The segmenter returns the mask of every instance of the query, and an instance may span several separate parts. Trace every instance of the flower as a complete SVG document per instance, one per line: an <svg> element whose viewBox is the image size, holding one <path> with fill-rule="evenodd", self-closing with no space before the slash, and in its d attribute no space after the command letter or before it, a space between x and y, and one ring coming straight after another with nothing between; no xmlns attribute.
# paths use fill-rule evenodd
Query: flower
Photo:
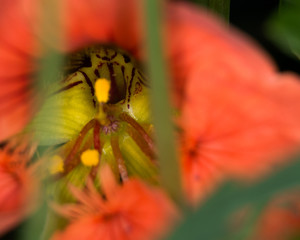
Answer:
<svg viewBox="0 0 300 240"><path fill-rule="evenodd" d="M299 191L289 192L276 197L263 211L262 216L258 220L257 228L254 232L251 239L260 240L266 239L275 240L298 239L294 237L299 237L300 231L300 215L299 217L300 209L300 198Z"/></svg>
<svg viewBox="0 0 300 240"><path fill-rule="evenodd" d="M72 222L63 231L55 234L51 240L78 239L121 239L135 240L144 239L152 239L165 233L174 221L177 215L174 207L170 201L162 191L148 186L137 179L130 179L124 182L122 186L118 185L110 168L106 165L100 171L98 175L100 180L103 196L96 190L90 178L87 182L86 189L80 190L74 187L69 188L79 203L69 204L61 206L55 204L54 209L62 215L68 218Z"/></svg>
<svg viewBox="0 0 300 240"><path fill-rule="evenodd" d="M244 83L232 82L237 76L228 69L215 73L209 71L203 71L194 75L188 87L182 119L183 123L183 151L182 156L186 190L192 200L196 201L213 188L215 184L226 176L248 179L253 179L274 168L276 164L282 162L285 156L295 152L299 146L300 135L298 118L300 111L297 100L300 89L297 76L289 74L281 75L275 74L268 79L262 79L261 84L252 86ZM199 78L209 80L199 82ZM191 84L196 80L198 84Z"/></svg>
<svg viewBox="0 0 300 240"><path fill-rule="evenodd" d="M178 37L172 36L170 43L182 42L181 49L185 54L179 55L181 63L186 65L185 71L180 74L176 81L179 86L177 91L181 91L181 115L179 119L181 130L180 134L181 156L185 190L191 202L196 203L214 189L217 184L226 177L232 177L240 179L253 179L271 170L288 156L296 151L300 144L299 119L300 110L299 99L300 94L299 76L291 73L279 73L270 59L248 39L235 31L225 26L205 14L200 14L196 11L186 6L178 6L182 21L178 21L176 26ZM192 32L194 36L184 40L184 36L192 36Z"/></svg>
<svg viewBox="0 0 300 240"><path fill-rule="evenodd" d="M0 83L1 87L0 92L0 98L1 102L0 107L0 141L2 141L22 130L26 123L29 121L34 109L35 103L33 83L32 79L34 71L36 68L33 58L38 54L36 43L37 42L32 40L33 36L33 32L28 26L28 22L24 17L21 5L15 2L3 1L2 9L2 13L0 17L0 28L1 32L0 41ZM14 30L13 32L11 26L13 26Z"/></svg>
<svg viewBox="0 0 300 240"><path fill-rule="evenodd" d="M165 55L171 70L174 105L179 112L178 126L181 130L178 134L181 155L183 178L187 199L195 203L213 189L218 182L226 177L253 178L273 168L275 163L280 163L283 156L290 154L298 147L300 139L298 118L299 114L299 91L298 76L291 74L279 74L274 64L266 54L246 37L221 23L209 14L186 3L169 2L164 5L165 14L162 27L165 44ZM1 98L9 97L6 103L1 102L0 107L8 105L11 111L1 110L1 117L5 123L1 126L4 130L0 139L5 139L20 130L30 118L31 97L19 99L18 90L26 96L20 86L30 86L32 82L29 77L35 68L34 61L41 58L43 53L39 48L40 42L64 53L69 53L95 43L115 45L125 50L142 62L147 60L144 54L144 47L145 36L142 28L143 24L141 7L142 1L134 0L107 0L99 1L95 0L61 1L59 7L58 21L51 21L43 28L48 34L42 34L39 30L48 5L36 0L18 0L13 3L6 0L4 5L6 9L4 17L13 24L2 24L3 32L8 33L1 36L0 49L5 53L6 59L0 57L0 66L6 66L0 72L1 80L5 89L14 89L12 94L6 95L1 91ZM53 29L59 28L64 33L63 40L58 42ZM14 123L12 128L4 129L8 120ZM118 144L114 144L116 155L121 156ZM12 114L20 107L25 111L20 114ZM24 45L25 54L15 53ZM71 151L72 158L80 151ZM24 105L12 104L21 100ZM3 43L12 42L12 48ZM9 76L14 76L14 81L10 81ZM110 125L112 130L115 126L115 122ZM75 133L80 135L78 126ZM22 72L24 76L13 74ZM62 139L67 142L71 137ZM9 29L14 29L13 34Z"/></svg>
<svg viewBox="0 0 300 240"><path fill-rule="evenodd" d="M0 235L13 227L30 214L33 210L37 208L38 198L38 186L39 182L35 173L36 165L26 166L30 157L30 153L23 154L17 151L10 153L8 149L1 150L0 151L0 190L1 188L0 197Z"/></svg>

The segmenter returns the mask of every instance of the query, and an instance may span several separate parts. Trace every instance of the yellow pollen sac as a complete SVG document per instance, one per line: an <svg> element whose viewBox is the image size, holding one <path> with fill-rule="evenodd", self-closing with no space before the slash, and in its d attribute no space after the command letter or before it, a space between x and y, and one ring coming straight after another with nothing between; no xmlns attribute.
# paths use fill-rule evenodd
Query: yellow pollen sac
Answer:
<svg viewBox="0 0 300 240"><path fill-rule="evenodd" d="M99 78L95 83L95 92L98 102L102 103L100 102L106 103L109 99L110 83L110 81L104 78Z"/></svg>
<svg viewBox="0 0 300 240"><path fill-rule="evenodd" d="M51 161L49 168L50 175L51 174L56 174L64 171L64 164L63 160L60 156L56 155L55 155L51 158L50 162Z"/></svg>
<svg viewBox="0 0 300 240"><path fill-rule="evenodd" d="M93 149L89 149L85 151L81 154L81 162L86 166L96 166L98 164L99 160L99 152L97 150Z"/></svg>

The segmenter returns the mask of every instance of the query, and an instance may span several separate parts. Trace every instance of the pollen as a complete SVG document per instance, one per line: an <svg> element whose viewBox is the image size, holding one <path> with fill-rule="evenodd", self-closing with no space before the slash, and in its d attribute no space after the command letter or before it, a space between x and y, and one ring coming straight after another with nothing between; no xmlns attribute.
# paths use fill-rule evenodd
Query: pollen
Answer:
<svg viewBox="0 0 300 240"><path fill-rule="evenodd" d="M93 149L89 149L85 151L81 154L81 162L86 166L96 166L98 164L99 160L99 152L97 150Z"/></svg>
<svg viewBox="0 0 300 240"><path fill-rule="evenodd" d="M64 163L62 157L59 156L59 155L55 155L51 158L50 162L51 161L49 168L50 175L51 174L56 174L64 171Z"/></svg>
<svg viewBox="0 0 300 240"><path fill-rule="evenodd" d="M104 78L99 78L95 83L95 92L98 102L102 102L106 103L109 99L110 83L110 81Z"/></svg>

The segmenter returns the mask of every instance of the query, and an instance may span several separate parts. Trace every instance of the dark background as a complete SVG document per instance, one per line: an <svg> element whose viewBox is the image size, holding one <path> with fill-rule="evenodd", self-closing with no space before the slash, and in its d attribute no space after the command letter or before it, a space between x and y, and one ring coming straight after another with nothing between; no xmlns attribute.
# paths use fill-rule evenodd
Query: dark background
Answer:
<svg viewBox="0 0 300 240"><path fill-rule="evenodd" d="M267 35L266 30L266 23L269 18L273 15L277 13L279 4L279 0L230 0L230 24L235 26L237 28L246 33L256 40L273 58L277 64L280 71L292 71L300 73L299 64L299 60L284 52L272 41L270 36ZM187 0L187 1L196 3L196 4L208 2L208 0Z"/></svg>
<svg viewBox="0 0 300 240"><path fill-rule="evenodd" d="M279 49L277 45L274 44L266 34L266 22L272 14L276 14L278 10L279 0L231 0L230 17L230 21L233 25L246 32L260 43L263 47L274 59L278 66L281 71L289 71L300 72L299 65L299 61L295 58L288 55Z"/></svg>
<svg viewBox="0 0 300 240"><path fill-rule="evenodd" d="M230 23L246 33L251 36L262 45L262 46L274 59L278 66L281 71L289 71L300 72L298 60L284 53L266 36L265 31L265 21L269 18L271 14L276 12L279 4L279 0L231 0L230 15ZM24 223L17 228L1 238L3 240L11 240L18 239L18 235L20 235L20 230ZM189 1L193 2L193 0L189 0Z"/></svg>

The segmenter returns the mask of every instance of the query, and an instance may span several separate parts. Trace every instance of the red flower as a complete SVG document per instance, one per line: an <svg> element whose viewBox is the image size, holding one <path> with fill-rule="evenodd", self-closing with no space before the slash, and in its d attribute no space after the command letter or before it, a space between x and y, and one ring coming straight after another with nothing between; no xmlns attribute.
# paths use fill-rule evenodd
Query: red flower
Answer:
<svg viewBox="0 0 300 240"><path fill-rule="evenodd" d="M272 240L276 240L297 239L293 237L299 237L300 231L300 196L298 191L291 193L291 192L278 197L269 204L264 211L258 222L257 228L254 234L251 239L256 240L266 240L264 239Z"/></svg>
<svg viewBox="0 0 300 240"><path fill-rule="evenodd" d="M256 84L238 83L239 79L243 81L242 77L232 72L230 69L220 69L220 72L214 73L210 70L200 71L190 78L190 83L187 87L186 101L184 103L182 119L183 133L183 151L182 156L186 190L191 200L196 200L207 193L221 178L230 176L242 178L254 178L273 168L275 163L282 161L287 154L296 151L299 146L300 136L299 120L300 108L298 102L300 87L296 76L290 75L272 75L268 78L261 79L259 75L252 81L262 80ZM198 81L199 77L208 81Z"/></svg>
<svg viewBox="0 0 300 240"><path fill-rule="evenodd" d="M24 17L23 9L21 7L18 1L9 1L5 0L1 2L2 13L0 17L0 28L1 32L0 41L0 103L0 141L1 141L20 131L30 119L34 107L33 92L34 89L32 85L33 72L35 69L33 58L37 54L36 43L33 39L33 34L32 29L29 28L28 21Z"/></svg>
<svg viewBox="0 0 300 240"><path fill-rule="evenodd" d="M177 91L181 93L180 101L182 110L180 120L181 131L182 161L185 190L190 200L195 203L213 189L218 182L225 177L254 178L271 169L288 155L296 151L300 144L300 124L298 120L300 115L300 107L299 103L300 93L299 77L292 74L279 74L270 59L249 40L203 13L202 15L186 6L175 6L177 17L181 16L174 26L178 32L172 38L171 45L178 46L182 54L177 56L180 60L181 65L174 65L174 72L176 67L182 71L175 72L175 78L179 87Z"/></svg>
<svg viewBox="0 0 300 240"><path fill-rule="evenodd" d="M27 167L29 156L27 154L23 154L16 152L14 154L10 154L7 150L0 150L0 222L0 235L6 231L11 228L28 215L37 207L38 187L38 179L34 176L34 172L35 166Z"/></svg>
<svg viewBox="0 0 300 240"><path fill-rule="evenodd" d="M137 179L131 179L127 181L121 186L118 185L109 167L105 166L99 174L102 191L104 197L98 193L90 179L87 183L87 189L81 190L71 186L71 191L79 203L60 206L54 205L54 208L61 214L69 218L71 222L63 232L58 233L53 236L52 240L83 239L100 239L107 240L112 239L129 240L152 239L165 233L173 221L176 215L174 207L162 191L148 187Z"/></svg>

